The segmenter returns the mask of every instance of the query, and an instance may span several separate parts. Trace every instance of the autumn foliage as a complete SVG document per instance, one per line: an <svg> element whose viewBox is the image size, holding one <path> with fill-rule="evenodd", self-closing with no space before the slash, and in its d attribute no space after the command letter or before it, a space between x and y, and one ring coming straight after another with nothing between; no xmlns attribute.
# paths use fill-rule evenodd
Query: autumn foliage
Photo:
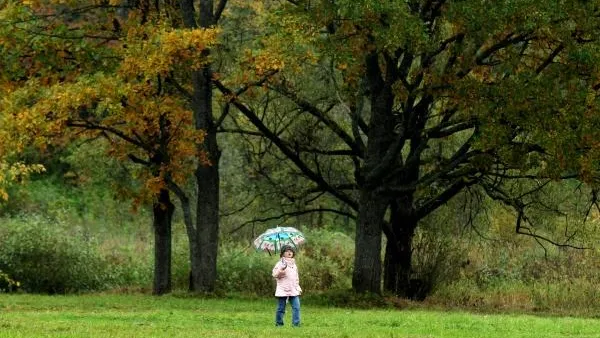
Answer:
<svg viewBox="0 0 600 338"><path fill-rule="evenodd" d="M7 3L0 11L0 15L6 23L0 30L0 52L9 55L0 79L3 106L0 145L17 150L32 146L43 151L50 145L61 146L78 139L105 138L110 146L107 151L113 157L142 164L145 169L139 173L145 188L144 197L151 198L163 187L165 175L178 184L184 183L195 165L208 157L197 146L203 142L204 132L193 127L192 115L177 81L190 69L197 69L207 62L206 58L198 57L204 49L216 44L218 29L175 30L160 13L142 13L136 9L129 9L127 14L118 13L118 1L24 1Z"/></svg>

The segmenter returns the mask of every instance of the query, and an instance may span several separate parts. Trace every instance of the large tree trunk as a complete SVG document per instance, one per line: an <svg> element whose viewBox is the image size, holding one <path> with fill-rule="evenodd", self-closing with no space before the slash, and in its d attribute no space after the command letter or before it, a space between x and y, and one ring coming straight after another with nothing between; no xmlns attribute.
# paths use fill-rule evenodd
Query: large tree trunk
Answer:
<svg viewBox="0 0 600 338"><path fill-rule="evenodd" d="M355 245L355 261L352 285L355 292L364 292L381 293L381 249L382 229L385 213L389 203L389 198L382 195L378 188L383 184L390 156L386 156L394 138L394 117L392 113L393 99L390 83L385 83L380 70L378 58L376 52L372 52L366 56L367 81L369 85L371 108L371 115L369 123L368 142L366 149L365 161L357 179L361 188L360 193Z"/></svg>
<svg viewBox="0 0 600 338"><path fill-rule="evenodd" d="M412 241L415 231L418 222L411 216L411 210L406 210L407 206L402 204L392 203L391 208L391 229L386 231L387 239L384 261L384 290L401 297L415 298L414 290L411 287L411 282L412 268Z"/></svg>
<svg viewBox="0 0 600 338"><path fill-rule="evenodd" d="M171 230L172 218L175 208L170 199L168 190L162 189L153 205L153 221L155 245L154 258L154 273L153 294L160 295L170 292L172 288L171 279Z"/></svg>
<svg viewBox="0 0 600 338"><path fill-rule="evenodd" d="M381 250L382 230L381 226L388 202L371 191L362 190L361 193L359 211L356 231L355 250L355 258L352 284L354 291L361 293L369 292L381 294Z"/></svg>

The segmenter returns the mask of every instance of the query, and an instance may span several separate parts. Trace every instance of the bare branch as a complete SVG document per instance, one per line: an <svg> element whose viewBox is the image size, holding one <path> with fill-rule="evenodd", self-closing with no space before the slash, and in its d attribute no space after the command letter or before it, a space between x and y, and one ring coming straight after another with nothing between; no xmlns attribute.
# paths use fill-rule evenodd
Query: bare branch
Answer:
<svg viewBox="0 0 600 338"><path fill-rule="evenodd" d="M526 32L516 35L513 33L508 34L505 38L497 42L486 49L478 50L476 56L476 64L481 65L486 63L484 61L494 54L496 52L513 44L526 41L526 40L530 39L533 32L529 31L531 32Z"/></svg>
<svg viewBox="0 0 600 338"><path fill-rule="evenodd" d="M340 215L348 217L352 219L356 219L356 215L344 211L330 208L316 208L314 209L309 209L297 211L289 212L285 212L281 214L275 216L260 218L255 218L249 221L247 221L231 231L230 230L230 235L240 230L246 226L252 224L262 222L266 222L274 220L278 220L284 218L298 216L311 213L320 212L329 212Z"/></svg>
<svg viewBox="0 0 600 338"><path fill-rule="evenodd" d="M478 182L478 179L474 177L472 178L462 177L457 180L445 190L441 193L436 195L432 198L431 198L418 208L415 213L420 220L444 204L448 202L451 198L455 196L465 188L473 185Z"/></svg>
<svg viewBox="0 0 600 338"><path fill-rule="evenodd" d="M99 130L107 132L112 134L124 140L149 152L153 152L151 148L140 141L136 140L133 138L128 136L120 130L106 126L95 124L91 122L87 121L83 122L79 122L69 121L66 125L70 127L82 128L90 130Z"/></svg>
<svg viewBox="0 0 600 338"><path fill-rule="evenodd" d="M285 156L290 159L303 174L309 179L318 185L322 187L329 193L343 202L346 203L356 211L358 208L358 203L345 193L336 190L322 177L316 173L291 149L271 130L264 124L254 111L249 108L235 97L232 94L231 90L226 87L218 80L213 80L216 86L224 95L229 96L232 104L249 119L252 124L272 142L276 145Z"/></svg>
<svg viewBox="0 0 600 338"><path fill-rule="evenodd" d="M228 102L226 102L223 108L221 116L220 115L217 121L216 121L214 125L217 129L221 126L225 119L229 114L230 108L230 103Z"/></svg>
<svg viewBox="0 0 600 338"><path fill-rule="evenodd" d="M184 97L190 101L194 100L193 99L193 95L186 89L178 83L172 71L169 76L165 79L166 82L173 85Z"/></svg>
<svg viewBox="0 0 600 338"><path fill-rule="evenodd" d="M545 249L542 243L548 243L558 247L568 247L578 249L588 249L590 248L570 244L567 242L558 242L539 234L535 233L534 228L524 225L525 222L531 223L525 212L526 206L520 199L511 197L498 187L482 181L482 186L491 198L504 204L514 209L517 213L517 220L515 226L515 232L518 234L525 235L533 238ZM571 236L567 239L570 240Z"/></svg>
<svg viewBox="0 0 600 338"><path fill-rule="evenodd" d="M259 196L254 196L251 200L246 203L241 207L235 210L228 212L224 212L220 213L219 217L226 217L231 216L235 214L239 213L243 211L251 205L258 197Z"/></svg>
<svg viewBox="0 0 600 338"><path fill-rule="evenodd" d="M301 108L315 117L329 128L353 150L358 157L364 157L363 148L362 150L358 143L334 121L326 117L326 114L307 100L300 97L296 94L281 86L273 88L273 89L290 99Z"/></svg>
<svg viewBox="0 0 600 338"><path fill-rule="evenodd" d="M218 131L218 132L223 133L242 134L244 135L257 136L261 137L264 136L262 133L255 131L244 130L240 129L236 129L220 128Z"/></svg>
<svg viewBox="0 0 600 338"><path fill-rule="evenodd" d="M551 64L558 54L564 50L565 46L561 43L548 57L536 70L536 74L540 74L545 68Z"/></svg>

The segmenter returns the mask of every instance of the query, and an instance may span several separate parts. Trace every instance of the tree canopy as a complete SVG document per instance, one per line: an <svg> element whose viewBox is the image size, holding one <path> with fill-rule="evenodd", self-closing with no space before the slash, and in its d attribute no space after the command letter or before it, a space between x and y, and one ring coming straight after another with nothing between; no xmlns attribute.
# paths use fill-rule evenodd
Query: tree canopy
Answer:
<svg viewBox="0 0 600 338"><path fill-rule="evenodd" d="M270 41L276 40L286 67L269 80L268 86L275 95L298 112L287 124L271 124L253 111L248 100L236 97L233 104L294 164L298 172L312 183L305 191L315 196L326 193L352 208L357 216L357 230L354 288L359 291L379 292L382 267L379 256L382 231L387 236L385 289L405 295L414 276L411 266L411 242L420 221L461 192L480 191L512 208L516 216L516 232L561 244L578 246L570 234L556 241L545 236L543 227L538 227L527 215L528 210L539 205L532 196L552 181L573 178L588 183L594 190L598 184L598 74L598 4L594 2L476 1L425 1L288 1L272 13ZM329 176L332 158L337 158L338 173ZM313 57L299 62L297 57L309 54Z"/></svg>

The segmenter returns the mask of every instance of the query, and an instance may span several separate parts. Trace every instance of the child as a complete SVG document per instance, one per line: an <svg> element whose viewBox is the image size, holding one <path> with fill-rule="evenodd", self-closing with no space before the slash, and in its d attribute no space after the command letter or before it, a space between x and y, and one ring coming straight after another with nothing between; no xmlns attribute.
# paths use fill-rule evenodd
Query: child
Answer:
<svg viewBox="0 0 600 338"><path fill-rule="evenodd" d="M294 248L288 245L284 245L281 249L280 255L281 259L273 268L272 276L276 278L277 284L275 295L277 299L276 322L276 326L283 326L283 318L285 313L286 303L289 299L292 309L292 326L300 326L300 301L299 297L302 292L299 282L298 270L294 260L295 252Z"/></svg>

